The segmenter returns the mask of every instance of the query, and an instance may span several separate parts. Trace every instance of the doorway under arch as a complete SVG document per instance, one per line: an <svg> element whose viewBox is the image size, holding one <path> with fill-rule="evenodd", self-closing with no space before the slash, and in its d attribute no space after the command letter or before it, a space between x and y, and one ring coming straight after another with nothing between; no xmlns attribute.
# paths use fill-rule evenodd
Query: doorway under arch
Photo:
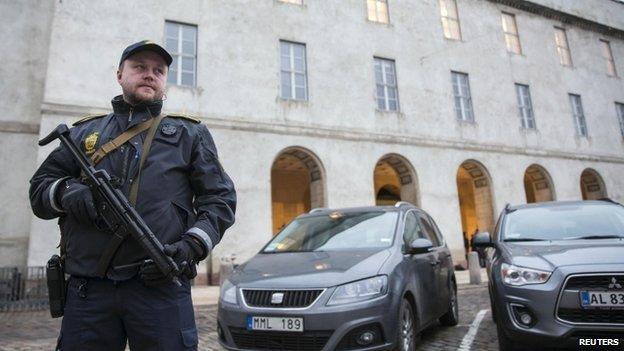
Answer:
<svg viewBox="0 0 624 351"><path fill-rule="evenodd" d="M555 197L554 187L550 175L543 167L536 164L533 164L526 169L524 176L524 184L527 203L554 201Z"/></svg>
<svg viewBox="0 0 624 351"><path fill-rule="evenodd" d="M380 158L376 164L373 175L374 181L375 204L378 206L393 205L399 201L407 201L419 207L418 188L416 173L413 167L406 158L397 154L387 154Z"/></svg>
<svg viewBox="0 0 624 351"><path fill-rule="evenodd" d="M583 200L593 200L607 197L607 192L602 178L598 172L591 168L587 168L581 173L580 183L581 191Z"/></svg>
<svg viewBox="0 0 624 351"><path fill-rule="evenodd" d="M309 211L313 208L325 206L326 198L325 194L324 171L321 163L314 153L302 147L290 147L280 152L273 162L271 170L271 188L273 231L274 235L293 219L299 215Z"/></svg>

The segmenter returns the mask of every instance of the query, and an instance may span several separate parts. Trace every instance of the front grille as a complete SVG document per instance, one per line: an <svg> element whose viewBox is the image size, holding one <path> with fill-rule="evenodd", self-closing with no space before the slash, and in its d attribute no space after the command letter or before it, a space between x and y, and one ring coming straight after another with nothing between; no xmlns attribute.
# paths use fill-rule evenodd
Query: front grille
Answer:
<svg viewBox="0 0 624 351"><path fill-rule="evenodd" d="M243 294L245 301L248 306L255 307L289 308L301 308L310 306L317 298L321 294L323 290L253 290L243 289ZM272 297L274 293L283 293L282 303L276 304L271 303Z"/></svg>
<svg viewBox="0 0 624 351"><path fill-rule="evenodd" d="M624 309L618 309L581 308L580 302L579 291L587 290L602 291L611 291L619 293L623 291L619 287L624 286L624 274L618 273L616 274L587 275L573 276L568 279L562 291L562 294L567 294L569 300L569 295L576 296L575 299L579 299L577 306L571 306L569 301L564 307L559 307L557 311L557 317L565 322L584 324L624 324ZM610 289L616 288L616 291Z"/></svg>
<svg viewBox="0 0 624 351"><path fill-rule="evenodd" d="M557 315L563 320L575 323L616 323L620 324L624 323L624 310L620 309L607 310L593 309L570 309L560 308Z"/></svg>
<svg viewBox="0 0 624 351"><path fill-rule="evenodd" d="M567 283L564 289L598 289L602 290L607 288L611 283L612 278L616 278L617 283L624 287L624 275L619 274L613 275L607 274L609 275L603 275L595 276L591 275L585 276L575 276L570 278Z"/></svg>
<svg viewBox="0 0 624 351"><path fill-rule="evenodd" d="M241 328L230 328L230 331L237 348L260 350L291 351L310 351L321 350L330 338L332 331L296 332L281 332L259 331L251 331Z"/></svg>

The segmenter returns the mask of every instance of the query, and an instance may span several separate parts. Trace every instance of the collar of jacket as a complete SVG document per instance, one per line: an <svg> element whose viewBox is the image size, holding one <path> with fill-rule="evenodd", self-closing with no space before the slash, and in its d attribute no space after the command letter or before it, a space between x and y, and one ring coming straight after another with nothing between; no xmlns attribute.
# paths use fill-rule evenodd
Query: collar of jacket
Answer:
<svg viewBox="0 0 624 351"><path fill-rule="evenodd" d="M115 114L128 115L131 110L132 110L134 116L146 114L150 117L154 117L160 114L162 109L163 101L159 100L151 102L143 102L133 106L125 101L122 95L118 95L111 100L112 107Z"/></svg>

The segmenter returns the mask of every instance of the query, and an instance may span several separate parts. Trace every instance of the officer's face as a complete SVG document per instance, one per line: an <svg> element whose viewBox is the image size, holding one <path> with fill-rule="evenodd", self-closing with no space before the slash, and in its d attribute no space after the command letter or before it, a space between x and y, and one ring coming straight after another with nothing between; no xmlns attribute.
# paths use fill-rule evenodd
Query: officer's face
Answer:
<svg viewBox="0 0 624 351"><path fill-rule="evenodd" d="M124 61L121 67L117 72L117 76L118 82L122 87L124 99L131 104L136 104L142 102L151 102L157 100L162 100L166 82L168 68L164 59L154 52L145 50L134 54Z"/></svg>

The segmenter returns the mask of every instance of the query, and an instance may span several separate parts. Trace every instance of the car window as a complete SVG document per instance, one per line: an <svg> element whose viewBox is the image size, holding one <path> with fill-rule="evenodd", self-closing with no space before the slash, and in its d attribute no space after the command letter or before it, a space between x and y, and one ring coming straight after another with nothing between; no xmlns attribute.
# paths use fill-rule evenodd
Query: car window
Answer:
<svg viewBox="0 0 624 351"><path fill-rule="evenodd" d="M408 245L413 241L419 238L426 238L426 237L419 223L417 215L414 211L408 211L405 216L405 222L403 234L403 239L405 244Z"/></svg>
<svg viewBox="0 0 624 351"><path fill-rule="evenodd" d="M389 247L392 243L398 216L397 212L372 211L364 212L334 212L330 214L297 218L291 222L269 242L262 252L268 253L279 252L328 251L367 249Z"/></svg>
<svg viewBox="0 0 624 351"><path fill-rule="evenodd" d="M428 216L421 214L420 219L421 225L425 234L429 240L433 243L434 246L441 246L440 241L436 232L436 231L432 225Z"/></svg>

